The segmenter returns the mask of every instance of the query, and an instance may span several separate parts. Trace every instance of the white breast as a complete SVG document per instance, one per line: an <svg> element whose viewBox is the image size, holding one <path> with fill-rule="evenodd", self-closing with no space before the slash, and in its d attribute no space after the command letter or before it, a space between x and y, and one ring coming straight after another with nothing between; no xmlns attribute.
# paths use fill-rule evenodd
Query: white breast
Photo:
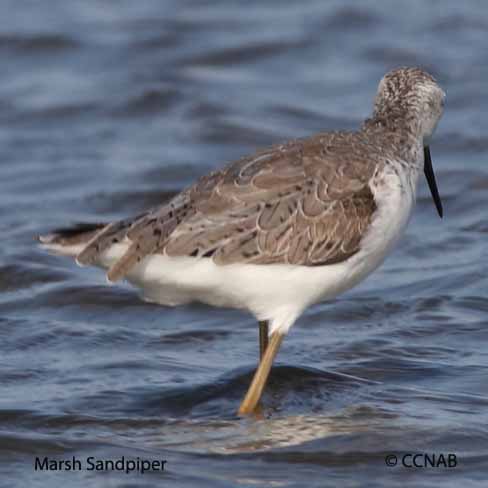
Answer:
<svg viewBox="0 0 488 488"><path fill-rule="evenodd" d="M405 171L400 165L396 171L388 167L378 177L374 178L370 186L374 196L377 208L369 228L361 243L361 250L347 261L354 277L350 283L351 287L363 279L381 264L402 236L411 216L415 202L418 173L415 169L411 171Z"/></svg>

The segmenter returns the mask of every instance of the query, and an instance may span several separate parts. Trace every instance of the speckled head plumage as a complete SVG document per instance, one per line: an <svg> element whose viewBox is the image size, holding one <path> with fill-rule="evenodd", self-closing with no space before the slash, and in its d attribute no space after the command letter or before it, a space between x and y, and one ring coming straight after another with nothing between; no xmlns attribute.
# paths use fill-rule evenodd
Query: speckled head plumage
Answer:
<svg viewBox="0 0 488 488"><path fill-rule="evenodd" d="M430 74L417 67L403 67L388 72L380 81L374 105L373 120L401 120L409 125L415 136L422 138L425 146L427 146L441 116L443 112L445 93Z"/></svg>
<svg viewBox="0 0 488 488"><path fill-rule="evenodd" d="M391 133L400 128L403 134L408 134L423 145L424 157L424 172L438 212L441 218L443 214L442 205L433 171L429 145L431 137L443 112L445 93L430 74L417 67L393 69L383 77L379 84L377 94L375 99L373 117L366 122L366 127L373 127L378 126L385 127Z"/></svg>

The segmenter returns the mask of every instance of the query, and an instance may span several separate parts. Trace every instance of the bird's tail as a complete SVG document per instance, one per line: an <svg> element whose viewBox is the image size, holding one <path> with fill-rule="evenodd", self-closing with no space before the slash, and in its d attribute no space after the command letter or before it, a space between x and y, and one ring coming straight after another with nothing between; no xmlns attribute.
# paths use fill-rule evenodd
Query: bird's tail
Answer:
<svg viewBox="0 0 488 488"><path fill-rule="evenodd" d="M54 253L74 257L78 255L87 245L107 224L102 223L81 223L70 227L57 229L47 234L38 236L37 238L42 247Z"/></svg>

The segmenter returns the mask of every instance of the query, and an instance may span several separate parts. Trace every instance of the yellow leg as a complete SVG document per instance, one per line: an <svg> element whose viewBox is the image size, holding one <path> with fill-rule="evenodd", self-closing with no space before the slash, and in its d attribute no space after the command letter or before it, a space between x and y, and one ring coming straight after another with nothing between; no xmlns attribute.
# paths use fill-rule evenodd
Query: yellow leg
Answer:
<svg viewBox="0 0 488 488"><path fill-rule="evenodd" d="M274 332L272 336L252 380L251 384L238 410L238 414L243 415L253 413L260 399L268 378L273 361L278 352L283 339L284 335L278 332Z"/></svg>

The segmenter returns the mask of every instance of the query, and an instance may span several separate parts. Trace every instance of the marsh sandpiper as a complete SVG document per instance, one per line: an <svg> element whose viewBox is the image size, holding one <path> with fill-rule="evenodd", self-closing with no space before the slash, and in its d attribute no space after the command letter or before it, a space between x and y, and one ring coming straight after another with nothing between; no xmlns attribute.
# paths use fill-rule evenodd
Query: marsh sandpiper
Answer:
<svg viewBox="0 0 488 488"><path fill-rule="evenodd" d="M334 297L357 284L381 264L406 227L414 205L419 174L424 170L438 213L442 218L442 208L431 163L429 141L442 114L445 95L432 76L418 68L400 68L385 74L379 85L372 114L356 132L326 132L272 147L243 158L205 176L164 204L135 217L104 224L82 225L55 231L38 238L44 247L57 253L75 257L79 265L95 265L107 269L107 277L112 283L124 278L141 289L146 300L172 306L197 301L221 307L233 307L251 312L259 322L260 360L252 382L239 408L240 415L255 411L265 386L271 366L284 337L298 317L308 306Z"/></svg>

